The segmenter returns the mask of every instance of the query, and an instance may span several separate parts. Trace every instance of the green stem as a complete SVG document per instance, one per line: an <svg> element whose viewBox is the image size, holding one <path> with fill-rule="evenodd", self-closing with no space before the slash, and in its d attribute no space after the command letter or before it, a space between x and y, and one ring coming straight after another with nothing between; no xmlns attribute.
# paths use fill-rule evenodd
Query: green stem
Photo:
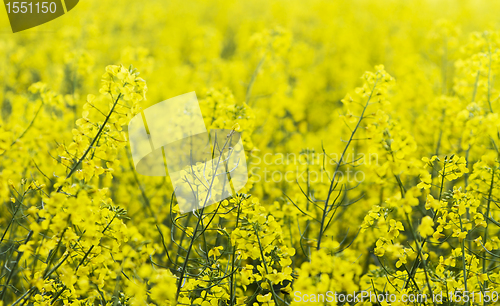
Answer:
<svg viewBox="0 0 500 306"><path fill-rule="evenodd" d="M353 131L352 132L348 141L338 162L331 180L328 193L326 198L319 230L317 246L317 250L319 250L321 245L321 240L323 235L324 227L324 223L328 213L328 205L330 198L331 194L333 193L334 185L337 174L340 167L343 162L345 154L349 146L353 139L355 134L361 123L364 117L364 114L367 108L372 97L374 91L377 84L378 79L374 84L369 96L364 106L360 117Z"/></svg>

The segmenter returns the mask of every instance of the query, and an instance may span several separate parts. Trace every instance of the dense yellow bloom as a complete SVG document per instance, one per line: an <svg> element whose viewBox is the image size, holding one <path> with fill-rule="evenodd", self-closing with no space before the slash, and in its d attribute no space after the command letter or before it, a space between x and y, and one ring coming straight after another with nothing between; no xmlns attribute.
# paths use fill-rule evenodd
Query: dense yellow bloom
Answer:
<svg viewBox="0 0 500 306"><path fill-rule="evenodd" d="M0 200L0 305L308 305L314 304L341 305L338 301L317 302L326 293L366 292L395 294L398 302L351 302L357 305L409 305L399 299L408 294L444 294L443 305L453 304L446 292L468 291L477 294L500 291L500 270L498 266L500 215L500 83L500 30L496 25L499 4L487 0L447 1L338 0L230 2L226 0L202 1L105 1L83 1L70 13L34 29L10 35L6 19L0 26L5 30L0 39ZM134 170L127 128L129 121L155 102L196 90L206 129L229 129L240 133L246 155L249 179L243 190L213 205L182 214L169 177L145 177ZM225 179L199 163L181 173L194 179L193 193L206 195L208 188L200 178ZM477 299L470 305L484 305Z"/></svg>
<svg viewBox="0 0 500 306"><path fill-rule="evenodd" d="M419 224L418 231L419 231L421 236L425 238L431 235L434 231L433 227L434 223L431 217L427 216L425 216L421 221L420 226Z"/></svg>

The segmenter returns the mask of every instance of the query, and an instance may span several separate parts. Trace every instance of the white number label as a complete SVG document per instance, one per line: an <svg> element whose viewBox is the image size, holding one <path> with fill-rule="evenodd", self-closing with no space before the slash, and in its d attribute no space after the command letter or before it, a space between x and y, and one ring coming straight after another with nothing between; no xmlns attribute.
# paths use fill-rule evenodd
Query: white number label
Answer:
<svg viewBox="0 0 500 306"><path fill-rule="evenodd" d="M54 2L39 2L35 3L35 10L33 10L33 2L7 2L6 4L8 13L15 13L13 14L22 13L22 14L29 13L56 13L57 9L57 4Z"/></svg>

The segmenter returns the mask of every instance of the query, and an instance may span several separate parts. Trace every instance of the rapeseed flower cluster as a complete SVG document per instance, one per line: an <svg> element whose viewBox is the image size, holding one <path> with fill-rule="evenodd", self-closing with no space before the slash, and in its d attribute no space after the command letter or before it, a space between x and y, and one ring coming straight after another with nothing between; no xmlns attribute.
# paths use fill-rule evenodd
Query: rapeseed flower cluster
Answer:
<svg viewBox="0 0 500 306"><path fill-rule="evenodd" d="M73 11L39 28L0 37L0 305L277 305L346 305L340 301L305 301L303 297L319 297L329 292L348 294L363 292L394 295L397 299L352 301L350 305L493 305L500 289L500 117L500 31L497 20L498 3L483 1L397 1L339 0L230 2L226 0L178 2L124 0L119 3L82 0ZM169 177L144 176L135 171L126 128L131 119L156 102L196 90L206 129L221 129L240 134L248 165L248 183L232 196L214 204L182 214ZM183 172L183 177L226 179L198 164ZM408 295L427 295L426 303L404 301ZM207 188L199 181L200 195L207 194Z"/></svg>

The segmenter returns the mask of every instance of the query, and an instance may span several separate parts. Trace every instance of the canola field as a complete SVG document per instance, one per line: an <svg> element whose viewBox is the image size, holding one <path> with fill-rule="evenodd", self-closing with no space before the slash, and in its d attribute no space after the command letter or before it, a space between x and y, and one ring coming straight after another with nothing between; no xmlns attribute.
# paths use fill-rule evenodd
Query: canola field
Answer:
<svg viewBox="0 0 500 306"><path fill-rule="evenodd" d="M500 40L499 3L483 0L369 0L131 1L84 0L65 15L41 26L12 34L6 12L0 16L0 305L198 305L202 306L271 305L500 305ZM226 129L241 136L249 177L243 188L222 201L187 212L182 209L169 176L144 176L135 169L127 127L132 118L160 101L195 91L207 130Z"/></svg>

